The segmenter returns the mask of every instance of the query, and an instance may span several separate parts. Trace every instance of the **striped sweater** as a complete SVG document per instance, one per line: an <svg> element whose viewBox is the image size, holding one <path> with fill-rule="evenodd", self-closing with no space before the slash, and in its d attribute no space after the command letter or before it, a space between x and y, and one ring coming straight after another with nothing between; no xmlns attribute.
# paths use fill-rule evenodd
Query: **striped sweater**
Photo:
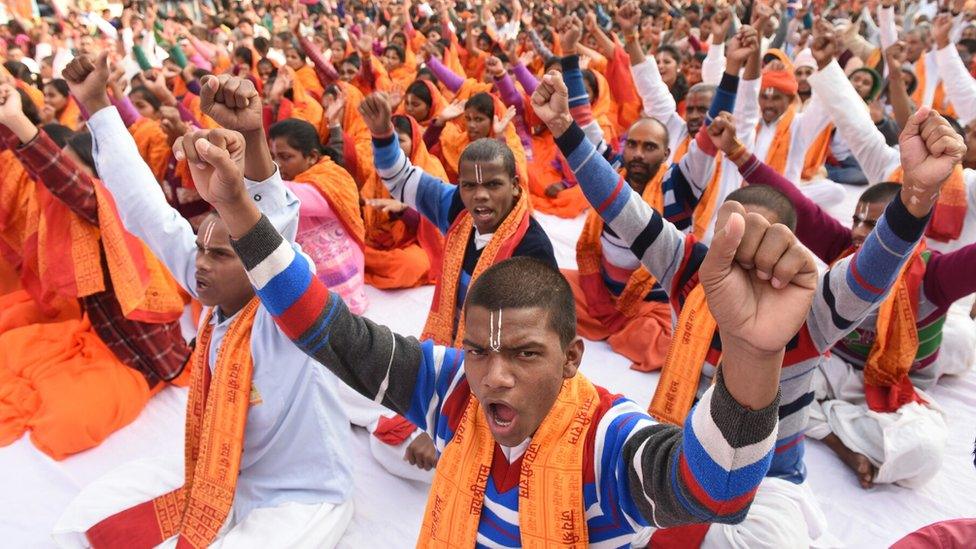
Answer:
<svg viewBox="0 0 976 549"><path fill-rule="evenodd" d="M721 378L704 394L682 428L657 424L635 403L599 388L599 412L586 433L586 456L583 469L584 501L590 542L597 547L627 547L636 532L650 525L662 527L690 523L713 522L736 523L743 519L772 458L778 400L762 410L749 411L733 399ZM313 275L309 262L281 237L265 217L251 231L233 244L258 295L285 335L358 392L401 414L430 434L440 452L451 442L471 393L464 373L464 352L395 334L387 328L350 313L345 304ZM517 488L522 448L506 448L496 445L479 528L478 545L484 547L520 546Z"/></svg>
<svg viewBox="0 0 976 549"><path fill-rule="evenodd" d="M839 262L822 275L812 308L804 326L787 346L781 377L780 422L774 459L769 474L801 483L805 475L803 460L803 438L808 416L807 405L814 399L811 388L812 372L832 346L865 318L884 298L914 246L922 235L927 219L916 219L897 198L889 206L873 232L858 252ZM586 139L582 129L575 124L555 141L569 162L589 202L616 234L627 242L631 250L669 293L674 310L679 313L686 297L698 283L697 270L708 249L691 235L686 235L648 206ZM703 369L702 388L707 387L721 352L721 344L717 332Z"/></svg>
<svg viewBox="0 0 976 549"><path fill-rule="evenodd" d="M926 265L923 283L919 290L917 327L919 339L919 348L909 376L921 388L927 388L937 381L937 373L929 367L938 357L942 339L942 330L949 307L956 301L976 291L976 244L971 243L947 254L928 249L923 255ZM851 230L840 223L807 197L788 180L752 156L739 169L745 180L751 184L771 186L783 192L790 200L797 211L796 236L828 265L852 246ZM849 333L834 346L833 351L840 357L857 368L863 368L876 338L877 315L873 311Z"/></svg>

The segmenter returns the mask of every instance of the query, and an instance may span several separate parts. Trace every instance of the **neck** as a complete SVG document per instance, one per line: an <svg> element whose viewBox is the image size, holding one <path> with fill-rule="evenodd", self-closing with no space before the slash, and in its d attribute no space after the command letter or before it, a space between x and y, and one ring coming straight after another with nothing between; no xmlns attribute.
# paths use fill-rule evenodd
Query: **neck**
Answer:
<svg viewBox="0 0 976 549"><path fill-rule="evenodd" d="M225 318L229 318L235 315L249 303L254 296L253 292L238 299L231 301L230 300L224 303L218 304L219 309L221 313Z"/></svg>

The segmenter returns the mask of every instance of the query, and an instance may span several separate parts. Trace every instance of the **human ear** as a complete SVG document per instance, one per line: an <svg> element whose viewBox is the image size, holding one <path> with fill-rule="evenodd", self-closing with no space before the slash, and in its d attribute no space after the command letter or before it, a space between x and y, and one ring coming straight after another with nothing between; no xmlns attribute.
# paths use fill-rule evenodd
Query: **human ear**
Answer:
<svg viewBox="0 0 976 549"><path fill-rule="evenodd" d="M575 376L579 368L582 358L584 350L584 343L581 337L575 337L567 346L564 352L564 360L562 372L564 380Z"/></svg>

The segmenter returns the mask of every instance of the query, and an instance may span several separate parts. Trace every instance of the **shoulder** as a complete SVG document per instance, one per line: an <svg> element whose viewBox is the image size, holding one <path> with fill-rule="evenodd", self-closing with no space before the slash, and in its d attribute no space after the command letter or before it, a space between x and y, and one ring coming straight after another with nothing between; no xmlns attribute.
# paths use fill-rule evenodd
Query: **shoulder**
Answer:
<svg viewBox="0 0 976 549"><path fill-rule="evenodd" d="M542 227L534 218L530 217L529 226L525 234L513 253L513 256L523 256L536 258L558 268L551 241Z"/></svg>

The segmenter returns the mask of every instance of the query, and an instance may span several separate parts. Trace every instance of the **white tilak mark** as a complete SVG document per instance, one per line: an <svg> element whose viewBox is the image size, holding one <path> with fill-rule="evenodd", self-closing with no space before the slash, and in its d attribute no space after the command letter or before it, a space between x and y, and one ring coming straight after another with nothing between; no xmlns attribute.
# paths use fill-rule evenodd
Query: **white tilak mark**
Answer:
<svg viewBox="0 0 976 549"><path fill-rule="evenodd" d="M213 230L216 224L216 221L211 220L210 224L209 224L205 233L204 238L203 246L205 250L209 248L209 244L211 240Z"/></svg>
<svg viewBox="0 0 976 549"><path fill-rule="evenodd" d="M495 316L494 312L490 312L489 341L489 348L492 352L499 353L501 349L502 312L500 308L498 312L497 329L495 325Z"/></svg>
<svg viewBox="0 0 976 549"><path fill-rule="evenodd" d="M476 182L480 185L483 181L482 180L482 170L480 165L476 163L474 167L475 167Z"/></svg>

